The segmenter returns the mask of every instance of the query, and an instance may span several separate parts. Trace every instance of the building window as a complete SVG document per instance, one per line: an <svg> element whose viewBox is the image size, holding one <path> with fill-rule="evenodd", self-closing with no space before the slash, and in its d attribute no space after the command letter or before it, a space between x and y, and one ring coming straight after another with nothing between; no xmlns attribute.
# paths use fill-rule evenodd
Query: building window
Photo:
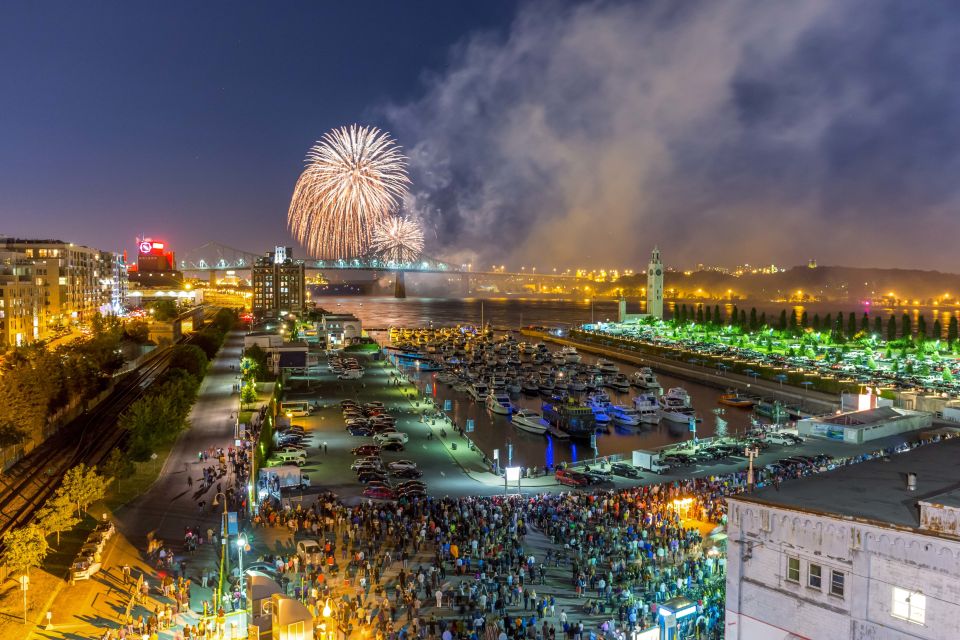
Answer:
<svg viewBox="0 0 960 640"><path fill-rule="evenodd" d="M800 560L796 557L787 557L787 573L786 577L788 581L799 583L800 579Z"/></svg>
<svg viewBox="0 0 960 640"><path fill-rule="evenodd" d="M892 597L892 608L891 613L893 617L919 624L924 624L925 618L925 611L926 597L921 593L894 587Z"/></svg>
<svg viewBox="0 0 960 640"><path fill-rule="evenodd" d="M835 570L831 570L831 575L830 594L841 598L844 596L845 580L845 575L843 572Z"/></svg>
<svg viewBox="0 0 960 640"><path fill-rule="evenodd" d="M819 565L810 563L808 569L808 587L815 589L820 590L822 586L822 567Z"/></svg>

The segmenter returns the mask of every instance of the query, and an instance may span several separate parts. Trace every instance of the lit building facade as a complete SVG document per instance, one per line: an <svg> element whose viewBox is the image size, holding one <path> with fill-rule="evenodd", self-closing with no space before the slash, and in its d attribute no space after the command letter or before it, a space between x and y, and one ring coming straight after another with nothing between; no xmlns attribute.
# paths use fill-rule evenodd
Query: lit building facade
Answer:
<svg viewBox="0 0 960 640"><path fill-rule="evenodd" d="M256 318L273 317L288 314L300 315L303 311L305 302L305 268L303 263L292 260L292 250L288 247L278 247L272 252L268 252L264 257L258 258L252 268L252 283L253 291L252 312Z"/></svg>
<svg viewBox="0 0 960 640"><path fill-rule="evenodd" d="M960 639L960 475L956 462L960 457L960 438L924 446L910 452L843 467L815 476L728 499L728 569L726 591L726 640L842 639Z"/></svg>
<svg viewBox="0 0 960 640"><path fill-rule="evenodd" d="M6 239L1 246L7 251L17 253L34 262L34 277L39 285L44 288L46 320L51 329L70 325L89 323L97 312L109 312L114 292L113 278L116 258L113 254L88 247L56 240L46 240Z"/></svg>
<svg viewBox="0 0 960 640"><path fill-rule="evenodd" d="M39 280L36 274L37 268L35 261L23 257L21 253L0 251L0 347L11 347L22 346L46 337L47 332L46 315L46 288Z"/></svg>

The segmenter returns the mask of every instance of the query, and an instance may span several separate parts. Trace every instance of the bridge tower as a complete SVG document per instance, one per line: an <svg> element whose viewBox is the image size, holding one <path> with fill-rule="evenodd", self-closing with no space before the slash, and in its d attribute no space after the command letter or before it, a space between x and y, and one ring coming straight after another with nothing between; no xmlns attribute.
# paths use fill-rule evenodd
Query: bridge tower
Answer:
<svg viewBox="0 0 960 640"><path fill-rule="evenodd" d="M395 273L395 298L401 299L406 298L405 279L405 272L402 270L397 270Z"/></svg>

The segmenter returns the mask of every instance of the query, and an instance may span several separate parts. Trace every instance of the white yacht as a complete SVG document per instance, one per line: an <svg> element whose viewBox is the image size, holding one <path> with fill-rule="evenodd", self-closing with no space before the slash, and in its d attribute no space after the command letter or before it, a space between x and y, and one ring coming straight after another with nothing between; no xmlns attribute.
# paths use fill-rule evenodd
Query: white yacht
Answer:
<svg viewBox="0 0 960 640"><path fill-rule="evenodd" d="M485 401L487 408L494 413L505 415L509 414L511 407L509 396L507 394L500 392L487 394Z"/></svg>
<svg viewBox="0 0 960 640"><path fill-rule="evenodd" d="M652 392L656 394L662 393L662 388L652 370L648 367L643 367L634 373L631 379L631 384L640 389Z"/></svg>
<svg viewBox="0 0 960 640"><path fill-rule="evenodd" d="M676 387L670 389L658 399L659 405L659 411L662 418L672 422L687 424L691 418L695 417L695 412L691 405L689 394L686 390L680 387Z"/></svg>
<svg viewBox="0 0 960 640"><path fill-rule="evenodd" d="M518 429L532 433L541 434L545 434L548 430L548 426L539 413L529 409L515 408L512 417L512 422Z"/></svg>
<svg viewBox="0 0 960 640"><path fill-rule="evenodd" d="M611 415L613 420L617 425L628 426L639 426L641 422L641 415L639 411L634 408L620 405L615 405L611 407Z"/></svg>
<svg viewBox="0 0 960 640"><path fill-rule="evenodd" d="M468 388L468 392L476 402L484 401L488 395L488 388L486 384L478 381L471 384Z"/></svg>
<svg viewBox="0 0 960 640"><path fill-rule="evenodd" d="M650 424L656 424L660 422L661 417L659 411L659 403L655 394L647 393L634 396L634 407L639 413L641 417L641 421Z"/></svg>
<svg viewBox="0 0 960 640"><path fill-rule="evenodd" d="M560 350L560 354L564 355L565 362L575 364L580 363L582 359L581 355L577 353L576 348L572 346L565 346Z"/></svg>

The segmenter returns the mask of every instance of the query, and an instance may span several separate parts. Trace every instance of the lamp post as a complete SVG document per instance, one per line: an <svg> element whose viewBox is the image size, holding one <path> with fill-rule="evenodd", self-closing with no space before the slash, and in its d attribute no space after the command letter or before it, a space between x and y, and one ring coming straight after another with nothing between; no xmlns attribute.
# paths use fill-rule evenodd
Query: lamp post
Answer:
<svg viewBox="0 0 960 640"><path fill-rule="evenodd" d="M222 495L223 512L222 510L221 551L221 556L223 568L218 579L217 598L214 611L222 605L223 585L224 574L229 575L229 569L228 536L229 529L228 524L228 508L226 495L221 492L216 493L212 502L212 506L216 507L221 503L218 501Z"/></svg>
<svg viewBox="0 0 960 640"><path fill-rule="evenodd" d="M748 492L752 493L754 482L754 470L753 466L754 458L759 455L759 449L747 447L743 454L749 458L748 477L747 475Z"/></svg>
<svg viewBox="0 0 960 640"><path fill-rule="evenodd" d="M245 595L245 584L243 572L243 555L247 541L245 534L240 533L237 540L238 554L238 559L239 575L241 595Z"/></svg>

